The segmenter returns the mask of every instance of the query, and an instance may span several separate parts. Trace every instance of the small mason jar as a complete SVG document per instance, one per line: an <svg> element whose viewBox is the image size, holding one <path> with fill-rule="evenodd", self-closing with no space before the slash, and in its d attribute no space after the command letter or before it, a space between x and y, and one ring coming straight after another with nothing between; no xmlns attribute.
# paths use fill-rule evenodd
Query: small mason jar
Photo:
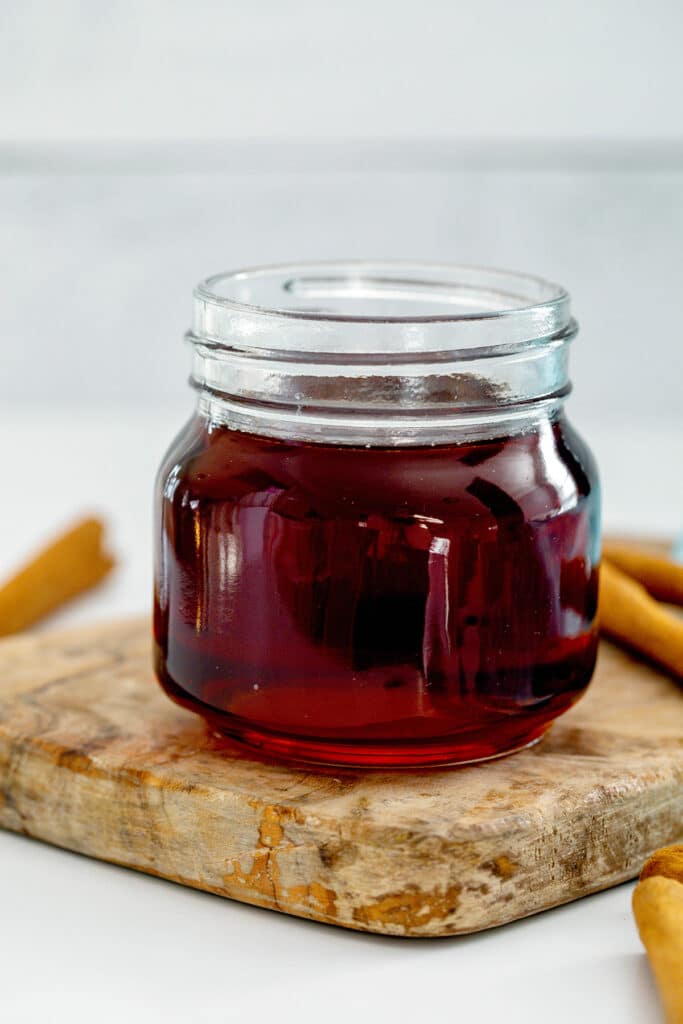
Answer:
<svg viewBox="0 0 683 1024"><path fill-rule="evenodd" d="M192 382L199 396L196 411L171 447L159 472L156 535L155 633L157 674L168 696L205 717L214 728L271 757L297 762L370 767L426 766L474 762L514 751L533 742L584 693L594 668L600 524L598 478L591 453L564 417L570 341L577 331L565 290L535 277L455 265L347 262L273 267L214 276L195 290Z"/></svg>

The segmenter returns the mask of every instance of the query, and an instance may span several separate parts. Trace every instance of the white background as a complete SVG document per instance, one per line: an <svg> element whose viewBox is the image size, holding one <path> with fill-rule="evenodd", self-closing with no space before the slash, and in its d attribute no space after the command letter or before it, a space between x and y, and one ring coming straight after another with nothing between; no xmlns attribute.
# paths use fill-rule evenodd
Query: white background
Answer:
<svg viewBox="0 0 683 1024"><path fill-rule="evenodd" d="M682 5L674 0L555 3L490 1L205 2L8 2L0 5L0 445L3 455L0 570L6 573L32 546L77 513L94 508L107 518L120 567L107 585L57 617L60 624L148 609L150 589L150 498L154 469L168 440L192 407L182 335L190 319L191 287L202 276L226 268L291 259L377 256L485 263L538 273L567 285L582 329L571 357L575 387L569 413L593 445L601 465L608 527L671 535L683 522L681 285L683 268ZM110 1021L364 1020L576 1021L654 1024L659 1018L652 985L631 918L629 885L479 938L419 943L374 939L246 908L7 835L0 837L0 1018L4 1021Z"/></svg>
<svg viewBox="0 0 683 1024"><path fill-rule="evenodd" d="M564 4L542 0L420 0L346 0L338 5L314 0L192 0L112 0L107 4L84 0L5 0L0 18L4 54L0 67L0 90L6 101L4 137L25 139L104 138L132 139L299 138L418 138L663 139L679 139L681 83L680 44L683 14L676 0L578 0Z"/></svg>

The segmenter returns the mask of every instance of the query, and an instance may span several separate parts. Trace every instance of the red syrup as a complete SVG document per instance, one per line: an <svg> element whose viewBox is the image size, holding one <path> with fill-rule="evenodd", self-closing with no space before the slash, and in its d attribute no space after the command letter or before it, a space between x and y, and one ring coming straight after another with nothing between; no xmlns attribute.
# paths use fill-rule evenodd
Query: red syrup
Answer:
<svg viewBox="0 0 683 1024"><path fill-rule="evenodd" d="M199 417L191 421L166 458L159 477L155 619L157 674L168 696L204 716L212 727L276 758L299 762L371 767L406 767L468 762L500 755L532 742L583 694L595 664L599 501L595 468L588 450L562 417L515 436L455 445L392 448L337 446L265 438L214 426Z"/></svg>

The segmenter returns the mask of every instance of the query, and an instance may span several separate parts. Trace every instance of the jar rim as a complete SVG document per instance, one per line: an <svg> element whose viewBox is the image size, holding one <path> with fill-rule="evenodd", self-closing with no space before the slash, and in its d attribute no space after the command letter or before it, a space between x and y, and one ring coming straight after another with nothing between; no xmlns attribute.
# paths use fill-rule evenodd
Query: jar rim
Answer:
<svg viewBox="0 0 683 1024"><path fill-rule="evenodd" d="M307 353L325 358L353 355L423 358L427 353L476 351L476 356L495 355L574 333L568 292L559 285L535 275L464 264L393 260L345 260L279 264L226 272L208 277L194 289L194 320L190 340L231 349Z"/></svg>
<svg viewBox="0 0 683 1024"><path fill-rule="evenodd" d="M213 274L199 283L194 290L196 297L227 307L303 320L334 320L342 323L351 322L427 323L431 322L454 321L507 316L533 308L554 305L570 297L562 286L536 275L479 265L400 260L344 260L340 261L319 261L264 265ZM290 291L292 275L303 275L313 272L370 274L392 272L398 275L401 271L426 274L469 275L479 274L496 277L510 286L526 286L546 293L547 297L496 310L480 310L476 312L448 312L412 315L374 315L331 312L279 306L269 306L239 300L228 295L221 295L215 290L216 285L252 281L268 276L277 279L285 275L284 287ZM391 283L407 285L428 285L435 288L458 285L456 281L424 282L406 277L395 277ZM358 287L363 281L377 285L385 284L380 278L356 276L350 279ZM515 293L500 291L500 295L511 296Z"/></svg>

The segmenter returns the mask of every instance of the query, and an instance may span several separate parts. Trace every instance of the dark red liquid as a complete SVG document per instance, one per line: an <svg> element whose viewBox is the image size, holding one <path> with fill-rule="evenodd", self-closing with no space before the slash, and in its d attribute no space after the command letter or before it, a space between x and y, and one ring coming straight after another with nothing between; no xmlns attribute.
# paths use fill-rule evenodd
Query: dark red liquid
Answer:
<svg viewBox="0 0 683 1024"><path fill-rule="evenodd" d="M516 749L541 735L551 720L575 703L589 681L595 662L599 502L592 458L563 419L515 437L460 445L412 448L353 448L280 441L208 426L200 418L192 421L168 456L160 477L155 627L158 675L168 694L208 718L215 727L267 753L293 760L372 766L401 766L469 761Z"/></svg>

